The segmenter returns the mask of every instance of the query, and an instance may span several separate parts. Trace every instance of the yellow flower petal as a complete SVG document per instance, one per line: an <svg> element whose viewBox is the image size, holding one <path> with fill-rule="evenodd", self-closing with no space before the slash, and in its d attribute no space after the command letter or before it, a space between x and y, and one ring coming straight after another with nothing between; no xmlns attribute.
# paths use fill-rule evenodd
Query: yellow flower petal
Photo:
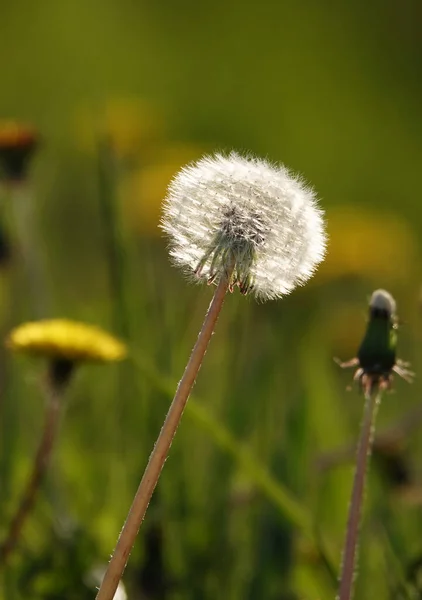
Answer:
<svg viewBox="0 0 422 600"><path fill-rule="evenodd" d="M6 341L7 345L14 351L43 356L48 358L75 361L90 361L94 362L117 361L123 359L127 353L127 347L115 338L98 327L63 319L54 319L24 323L13 330Z"/></svg>

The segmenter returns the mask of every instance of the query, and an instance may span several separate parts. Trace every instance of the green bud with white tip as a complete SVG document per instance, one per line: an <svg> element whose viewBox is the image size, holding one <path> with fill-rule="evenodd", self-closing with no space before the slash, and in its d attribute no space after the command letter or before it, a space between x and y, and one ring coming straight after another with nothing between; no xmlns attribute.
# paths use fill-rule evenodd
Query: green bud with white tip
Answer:
<svg viewBox="0 0 422 600"><path fill-rule="evenodd" d="M386 375L390 373L396 363L396 347L397 343L396 326L396 302L389 292L380 289L373 292L369 306L369 317L365 334L358 352L359 365L367 374L378 375Z"/></svg>

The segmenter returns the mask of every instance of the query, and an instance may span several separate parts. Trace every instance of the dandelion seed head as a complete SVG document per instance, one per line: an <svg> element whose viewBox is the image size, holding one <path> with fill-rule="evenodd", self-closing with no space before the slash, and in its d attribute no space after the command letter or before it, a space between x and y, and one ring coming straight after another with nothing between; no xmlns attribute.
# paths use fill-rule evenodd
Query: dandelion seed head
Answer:
<svg viewBox="0 0 422 600"><path fill-rule="evenodd" d="M396 311L396 303L394 299L390 293L383 289L379 289L374 291L371 297L369 305L371 310L376 310L388 313L390 316L395 315Z"/></svg>
<svg viewBox="0 0 422 600"><path fill-rule="evenodd" d="M262 159L241 156L233 152L226 156L219 154L204 157L197 162L186 166L175 177L169 187L163 210L162 227L170 238L170 254L174 262L201 280L216 282L234 266L229 287L237 285L243 294L253 291L256 296L263 300L281 297L307 281L325 255L326 237L322 213L313 190L298 176L290 172L285 166L272 164Z"/></svg>

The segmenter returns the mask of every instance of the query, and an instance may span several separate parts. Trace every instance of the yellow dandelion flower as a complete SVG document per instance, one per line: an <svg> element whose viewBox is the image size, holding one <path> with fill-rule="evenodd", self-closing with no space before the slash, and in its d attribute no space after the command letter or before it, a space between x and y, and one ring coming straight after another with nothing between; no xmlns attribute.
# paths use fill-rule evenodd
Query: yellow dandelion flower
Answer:
<svg viewBox="0 0 422 600"><path fill-rule="evenodd" d="M44 388L46 395L45 423L41 438L29 477L20 502L10 524L5 540L0 546L0 567L5 565L10 555L17 545L24 524L34 505L38 489L46 472L60 421L63 406L61 400L77 364L87 361L101 362L122 360L128 352L124 344L97 327L64 319L53 319L25 323L12 330L6 341L9 348L15 351L42 356L48 360L48 370Z"/></svg>
<svg viewBox="0 0 422 600"><path fill-rule="evenodd" d="M123 360L127 353L127 349L124 344L98 327L63 319L53 319L25 323L17 327L10 333L6 343L12 350L45 357L54 360L74 362L103 362Z"/></svg>

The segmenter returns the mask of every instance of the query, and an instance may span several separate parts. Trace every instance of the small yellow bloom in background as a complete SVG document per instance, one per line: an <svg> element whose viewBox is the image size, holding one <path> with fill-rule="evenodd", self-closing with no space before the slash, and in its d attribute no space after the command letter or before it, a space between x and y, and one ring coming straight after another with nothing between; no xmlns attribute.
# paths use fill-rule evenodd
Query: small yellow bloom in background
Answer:
<svg viewBox="0 0 422 600"><path fill-rule="evenodd" d="M163 146L154 163L145 165L124 175L120 183L119 190L119 195L121 199L125 225L137 234L157 236L161 233L158 227L161 217L162 201L166 194L169 183L182 166L199 158L205 149L197 145L185 143L163 145Z"/></svg>
<svg viewBox="0 0 422 600"><path fill-rule="evenodd" d="M20 181L25 178L30 160L36 149L39 144L39 134L33 127L13 121L0 121L0 164L7 179L13 181Z"/></svg>
<svg viewBox="0 0 422 600"><path fill-rule="evenodd" d="M316 283L348 276L359 276L384 281L385 285L409 281L415 274L415 269L419 263L418 246L415 233L411 223L407 221L397 213L370 209L353 206L345 206L327 211L328 251L327 258L321 266L315 279Z"/></svg>
<svg viewBox="0 0 422 600"><path fill-rule="evenodd" d="M82 150L90 152L97 152L98 139L107 139L111 145L116 156L120 160L131 158L139 158L143 162L149 158L162 143L165 127L162 115L155 107L142 98L134 97L118 97L116 98L109 98L99 106L95 106L84 104L79 107L76 112L73 130L77 143Z"/></svg>
<svg viewBox="0 0 422 600"><path fill-rule="evenodd" d="M7 346L14 351L41 356L50 359L72 362L101 362L118 361L124 359L127 354L127 347L123 343L101 329L95 326L64 319L53 319L25 323L12 330L6 341Z"/></svg>

